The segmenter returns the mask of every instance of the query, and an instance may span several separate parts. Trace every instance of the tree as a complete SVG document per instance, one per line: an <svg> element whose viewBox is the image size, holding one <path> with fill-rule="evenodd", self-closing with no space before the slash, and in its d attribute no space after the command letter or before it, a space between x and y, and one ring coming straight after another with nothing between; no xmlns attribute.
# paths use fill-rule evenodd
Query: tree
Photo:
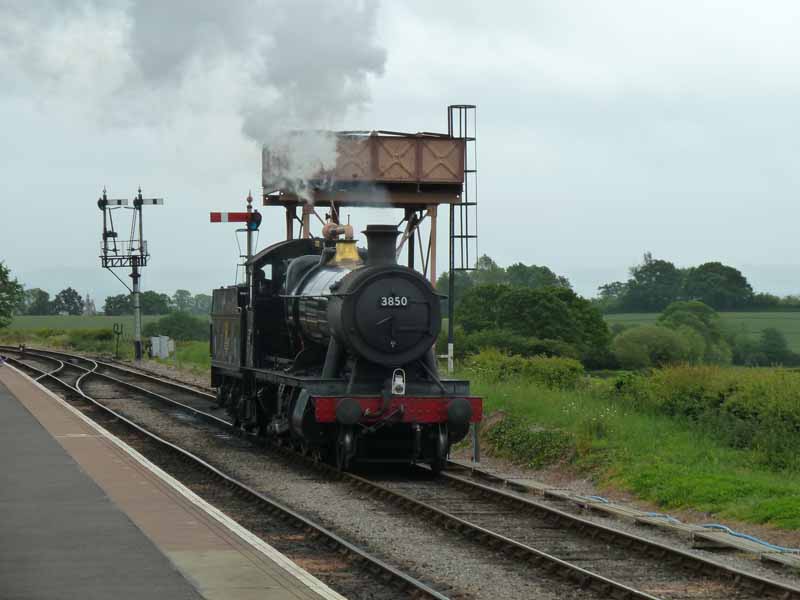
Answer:
<svg viewBox="0 0 800 600"><path fill-rule="evenodd" d="M0 260L0 329L7 326L10 322L12 316L24 300L23 289L15 277L12 279L10 269Z"/></svg>
<svg viewBox="0 0 800 600"><path fill-rule="evenodd" d="M475 270L471 273L471 277L475 285L498 285L506 283L506 270L498 266L496 262L487 255L483 255L477 260Z"/></svg>
<svg viewBox="0 0 800 600"><path fill-rule="evenodd" d="M675 329L681 326L686 326L694 330L710 343L717 343L723 338L718 313L712 308L702 302L694 300L695 301L679 301L671 303L658 318L658 324Z"/></svg>
<svg viewBox="0 0 800 600"><path fill-rule="evenodd" d="M719 262L707 262L697 267L689 269L687 273L684 288L686 297L699 300L718 310L727 310L749 306L753 299L753 291L751 286L740 271L730 266L724 265Z"/></svg>
<svg viewBox="0 0 800 600"><path fill-rule="evenodd" d="M659 367L678 363L689 359L691 350L687 341L680 333L664 327L653 325L644 325L631 328L621 333L615 337L611 345L611 350L622 367L626 369L640 369L652 367Z"/></svg>
<svg viewBox="0 0 800 600"><path fill-rule="evenodd" d="M466 333L500 327L500 313L502 309L502 298L509 290L509 286L499 285L485 285L469 288L456 308L455 318Z"/></svg>
<svg viewBox="0 0 800 600"><path fill-rule="evenodd" d="M507 329L524 336L535 337L542 339L554 339L576 344L581 341L581 333L577 325L571 317L568 305L556 295L545 290L537 290L526 288L512 288L505 294L500 303L499 324L501 328Z"/></svg>
<svg viewBox="0 0 800 600"><path fill-rule="evenodd" d="M598 297L593 302L600 311L606 313L617 311L622 309L622 304L628 291L628 283L616 281L598 287Z"/></svg>
<svg viewBox="0 0 800 600"><path fill-rule="evenodd" d="M455 307L457 308L465 296L466 293L474 284L472 279L468 273L464 271L455 271L454 276L454 285ZM449 272L445 271L437 280L436 288L438 293L445 295L449 295ZM449 298L445 298L442 304L442 312L446 315L448 310L447 305Z"/></svg>
<svg viewBox="0 0 800 600"><path fill-rule="evenodd" d="M559 287L571 289L571 285L568 279L555 273L546 266L528 265L521 263L516 263L505 269L501 267L490 257L483 254L476 262L476 268L471 271L455 271L454 286L455 305L457 306L470 288L485 285L509 285L515 287L538 289L549 287ZM449 294L449 273L445 272L438 278L436 286L438 292L442 294ZM443 313L447 311L446 300L443 304Z"/></svg>
<svg viewBox="0 0 800 600"><path fill-rule="evenodd" d="M168 314L170 307L170 298L167 294L159 293L152 291L144 291L140 297L140 305L143 314L152 315L159 315Z"/></svg>
<svg viewBox="0 0 800 600"><path fill-rule="evenodd" d="M83 300L80 294L72 288L68 287L57 294L53 301L53 311L57 314L66 313L72 315L81 315L83 311Z"/></svg>
<svg viewBox="0 0 800 600"><path fill-rule="evenodd" d="M579 325L581 333L580 338L583 349L587 351L591 349L606 349L610 340L610 332L606 323L599 311L590 301L574 293L571 289L561 288L551 288L549 291L566 303L569 308L571 317Z"/></svg>
<svg viewBox="0 0 800 600"><path fill-rule="evenodd" d="M32 288L24 291L24 297L23 304L24 314L31 315L48 315L53 313L53 307L51 302L49 293L39 288Z"/></svg>
<svg viewBox="0 0 800 600"><path fill-rule="evenodd" d="M206 294L198 294L194 296L192 310L192 314L201 315L209 315L211 311L212 297Z"/></svg>
<svg viewBox="0 0 800 600"><path fill-rule="evenodd" d="M116 316L132 314L132 304L130 294L118 294L120 295L110 296L106 298L103 310L104 314L108 316Z"/></svg>
<svg viewBox="0 0 800 600"><path fill-rule="evenodd" d="M789 349L787 341L784 335L778 330L774 328L765 328L761 333L758 348L767 360L767 364L792 364L795 360L793 354Z"/></svg>
<svg viewBox="0 0 800 600"><path fill-rule="evenodd" d="M639 312L660 312L672 302L680 298L683 281L683 274L673 263L658 259L654 259L649 252L644 255L643 263L630 269L631 278L628 282L628 288L622 301L622 306L627 310Z"/></svg>
<svg viewBox="0 0 800 600"><path fill-rule="evenodd" d="M775 295L767 293L755 293L750 302L751 308L759 308L761 309L778 307L781 303L781 298Z"/></svg>
<svg viewBox="0 0 800 600"><path fill-rule="evenodd" d="M194 299L191 293L187 290L179 289L174 294L172 298L172 302L176 310L180 312L191 312L194 303Z"/></svg>
<svg viewBox="0 0 800 600"><path fill-rule="evenodd" d="M724 337L719 316L713 308L699 301L679 301L671 303L660 316L658 320L658 324L683 333L691 332L698 336L703 346L697 357L695 351L691 359L713 364L729 364L733 357L731 347ZM685 335L691 343L692 335Z"/></svg>
<svg viewBox="0 0 800 600"><path fill-rule="evenodd" d="M158 321L147 324L143 330L143 336L148 337L159 335L165 335L179 341L194 340L204 341L208 340L209 334L209 327L207 321L190 315L185 312L174 312L158 319Z"/></svg>
<svg viewBox="0 0 800 600"><path fill-rule="evenodd" d="M567 278L556 274L546 266L528 265L521 263L514 263L506 269L506 279L507 283L513 286L524 287L536 289L546 287L562 287L571 289L571 284Z"/></svg>
<svg viewBox="0 0 800 600"><path fill-rule="evenodd" d="M474 286L467 292L463 301L458 307L457 320L467 334L483 331L503 330L519 336L541 340L554 340L572 345L584 355L591 354L595 356L606 351L610 334L600 312L592 306L590 302L564 287L550 287L535 289L502 285Z"/></svg>

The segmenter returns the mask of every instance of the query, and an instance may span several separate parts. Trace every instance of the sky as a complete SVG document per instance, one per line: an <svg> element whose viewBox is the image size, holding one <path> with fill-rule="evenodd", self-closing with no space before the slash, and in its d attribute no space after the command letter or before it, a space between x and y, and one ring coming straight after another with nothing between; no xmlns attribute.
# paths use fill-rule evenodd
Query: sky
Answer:
<svg viewBox="0 0 800 600"><path fill-rule="evenodd" d="M145 197L164 197L165 205L144 208L145 232L152 256L143 278L143 289L205 291L235 282L238 248L232 225L209 224L210 210L241 210L247 193L261 194L261 148L292 128L446 131L445 107L452 103L477 104L479 250L505 266L515 262L544 265L569 278L577 292L592 297L600 284L623 279L646 251L684 267L718 259L743 271L758 292L800 293L800 110L800 39L796 34L800 5L794 2L586 1L557 2L279 1L41 0L27 3L0 0L0 257L26 287L41 287L53 293L69 285L100 299L126 290L98 264L102 216L95 203L104 186L112 197L132 197L140 185ZM283 210L266 208L258 245L283 238ZM398 221L393 211L349 211L357 231L368 223ZM445 268L447 223L440 219L439 271Z"/></svg>

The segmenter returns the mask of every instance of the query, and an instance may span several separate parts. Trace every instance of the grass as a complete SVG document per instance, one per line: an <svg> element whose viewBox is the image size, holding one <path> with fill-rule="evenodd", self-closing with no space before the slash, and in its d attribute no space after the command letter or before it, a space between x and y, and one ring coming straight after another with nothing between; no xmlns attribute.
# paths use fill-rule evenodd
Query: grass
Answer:
<svg viewBox="0 0 800 600"><path fill-rule="evenodd" d="M123 323L123 334L119 346L120 358L133 359L132 337L133 331L133 315L111 317L102 315L94 316L65 316L53 315L51 316L16 316L9 327L0 331L0 342L14 345L23 342L31 346L46 346L92 353L111 355L115 353L115 341L112 335L109 339L102 339L99 333L103 330L111 331L114 323ZM167 364L171 364L200 373L207 373L210 369L209 345L207 341L176 341L176 354L168 360L159 361ZM143 325L159 320L160 316L151 315L143 315Z"/></svg>
<svg viewBox="0 0 800 600"><path fill-rule="evenodd" d="M208 375L210 372L211 363L209 343L205 341L184 341L180 342L176 342L176 351L174 355L168 359L154 359L163 364L173 365L179 368L189 370L198 375Z"/></svg>
<svg viewBox="0 0 800 600"><path fill-rule="evenodd" d="M764 328L776 328L784 334L791 350L800 353L800 311L796 312L719 312L723 326L736 331L743 331L756 339ZM652 324L657 320L659 313L623 313L621 314L609 314L604 316L609 326L618 323L629 326Z"/></svg>
<svg viewBox="0 0 800 600"><path fill-rule="evenodd" d="M472 376L472 392L484 396L487 413L502 410L534 431L545 429L558 430L570 434L575 442L571 460L576 467L601 483L623 489L662 506L665 510L687 508L714 513L719 516L755 523L764 523L787 529L800 529L800 472L771 470L759 463L753 452L728 447L685 420L631 410L599 391L599 383L595 382L581 390L552 390L524 380L497 382L483 381ZM520 462L530 462L531 457L517 456Z"/></svg>
<svg viewBox="0 0 800 600"><path fill-rule="evenodd" d="M541 466L538 456L549 451L553 457L571 461L574 466L603 484L629 491L668 510L687 508L714 513L719 517L772 525L787 529L800 530L800 475L797 471L769 469L752 450L733 448L684 419L638 410L603 392L609 386L594 378L585 388L554 390L521 377L498 382L469 372L461 374L472 380L472 392L484 396L486 412L505 411L516 423L497 434L494 445L511 457L534 466ZM76 331L55 336L62 343L95 344L89 351L101 351L100 345L111 343L93 340L83 330L110 328L114 321L124 322L126 333L132 331L132 319L128 317L18 317L3 336L36 335L33 330L49 328ZM800 313L722 313L723 320L735 325L745 325L753 336L765 327L779 327L800 352ZM206 374L210 366L207 342L179 342L175 357L162 362ZM608 322L623 322L630 325L651 322L658 317L654 314L607 315ZM125 351L131 344L121 344ZM47 345L46 338L38 342Z"/></svg>
<svg viewBox="0 0 800 600"><path fill-rule="evenodd" d="M78 329L111 329L114 323L121 323L123 327L123 337L131 337L133 330L133 315L128 315L111 317L103 315L89 316L79 316L67 315L29 316L15 316L7 329L3 333L10 331L25 331L41 329L61 329L65 330ZM150 322L158 320L161 316L155 315L143 315L142 320L144 325Z"/></svg>

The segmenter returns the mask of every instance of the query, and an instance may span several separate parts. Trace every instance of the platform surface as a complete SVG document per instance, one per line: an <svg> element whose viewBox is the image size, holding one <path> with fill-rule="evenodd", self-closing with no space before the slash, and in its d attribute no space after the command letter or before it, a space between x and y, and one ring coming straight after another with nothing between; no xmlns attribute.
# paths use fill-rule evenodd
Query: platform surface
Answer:
<svg viewBox="0 0 800 600"><path fill-rule="evenodd" d="M193 599L201 597L185 579L127 517L79 467L53 437L48 434L28 411L0 384L0 522L0 597L12 599L75 598L132 599L145 597L147 589L155 593L152 597L161 597Z"/></svg>
<svg viewBox="0 0 800 600"><path fill-rule="evenodd" d="M140 455L132 454L29 379L6 365L0 368L0 596L3 600L84 599L152 599L311 600L342 598L259 540L251 540L208 506L162 472L152 471Z"/></svg>

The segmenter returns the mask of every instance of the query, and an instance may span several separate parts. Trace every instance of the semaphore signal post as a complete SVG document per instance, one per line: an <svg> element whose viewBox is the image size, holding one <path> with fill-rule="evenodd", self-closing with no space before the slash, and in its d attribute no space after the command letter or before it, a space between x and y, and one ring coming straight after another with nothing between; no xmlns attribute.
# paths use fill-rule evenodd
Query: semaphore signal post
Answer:
<svg viewBox="0 0 800 600"><path fill-rule="evenodd" d="M250 268L247 264L250 259L253 255L254 245L254 235L258 230L262 219L262 215L252 207L252 194L248 194L247 199L247 206L245 212L210 212L210 223L245 223L245 229L236 229L237 232L246 232L246 254L239 257L244 259L246 283L248 291L248 303L252 296L252 278Z"/></svg>
<svg viewBox="0 0 800 600"><path fill-rule="evenodd" d="M109 199L105 189L96 203L103 214L103 228L100 260L102 268L108 269L131 293L134 317L134 356L137 361L142 359L143 355L141 332L142 327L140 290L141 269L146 266L150 255L143 234L142 207L146 205L163 205L164 201L160 198L143 198L141 187L129 206L129 199ZM121 240L114 226L113 211L121 208L133 211L130 228L130 234L128 240ZM131 268L132 286L129 286L112 271L117 268Z"/></svg>

